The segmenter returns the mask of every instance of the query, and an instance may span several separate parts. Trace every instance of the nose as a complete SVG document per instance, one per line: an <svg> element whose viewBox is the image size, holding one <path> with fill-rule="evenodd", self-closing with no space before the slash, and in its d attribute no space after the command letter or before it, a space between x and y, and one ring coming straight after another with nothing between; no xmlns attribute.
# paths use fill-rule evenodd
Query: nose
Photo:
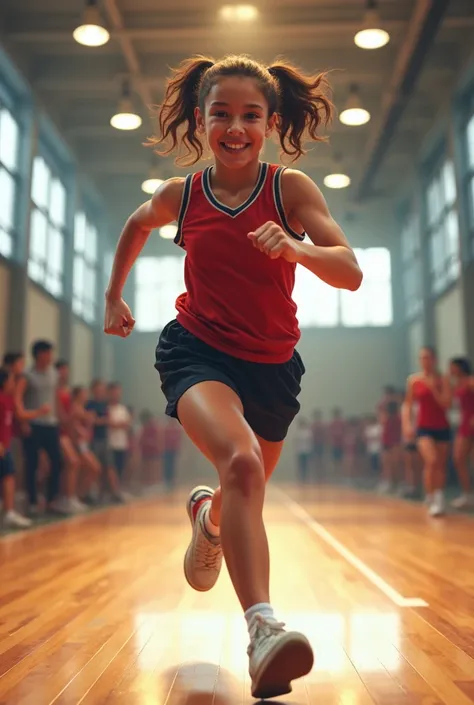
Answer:
<svg viewBox="0 0 474 705"><path fill-rule="evenodd" d="M227 130L229 134L241 134L244 132L244 128L240 118L237 116L232 119L232 121Z"/></svg>

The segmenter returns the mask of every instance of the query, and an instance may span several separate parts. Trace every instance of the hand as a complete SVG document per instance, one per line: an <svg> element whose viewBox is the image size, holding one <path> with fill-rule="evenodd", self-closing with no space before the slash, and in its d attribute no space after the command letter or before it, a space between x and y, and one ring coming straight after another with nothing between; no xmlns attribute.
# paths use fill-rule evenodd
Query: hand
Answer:
<svg viewBox="0 0 474 705"><path fill-rule="evenodd" d="M404 431L405 440L409 443L414 441L415 439L415 431L412 425L410 425L412 424L408 425Z"/></svg>
<svg viewBox="0 0 474 705"><path fill-rule="evenodd" d="M52 409L50 405L46 403L39 407L37 411L39 416L45 416L50 414Z"/></svg>
<svg viewBox="0 0 474 705"><path fill-rule="evenodd" d="M114 335L125 338L132 332L135 322L130 309L123 299L110 300L106 299L106 306L104 326L104 332L109 335Z"/></svg>
<svg viewBox="0 0 474 705"><path fill-rule="evenodd" d="M289 262L297 262L299 252L298 243L294 240L278 225L274 222L269 221L255 231L247 234L255 247L272 259L277 259L281 257Z"/></svg>

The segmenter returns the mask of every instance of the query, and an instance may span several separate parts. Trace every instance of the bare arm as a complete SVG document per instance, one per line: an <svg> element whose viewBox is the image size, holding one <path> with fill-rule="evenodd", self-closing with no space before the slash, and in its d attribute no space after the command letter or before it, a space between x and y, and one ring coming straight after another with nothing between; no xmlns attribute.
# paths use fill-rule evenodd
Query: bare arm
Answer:
<svg viewBox="0 0 474 705"><path fill-rule="evenodd" d="M362 282L362 273L353 251L342 230L332 217L321 192L311 179L301 172L293 170L286 170L283 175L282 184L284 200L290 217L300 224L312 242L308 243L298 243L299 254L297 262L308 269L324 281L334 287L356 291Z"/></svg>
<svg viewBox="0 0 474 705"><path fill-rule="evenodd" d="M405 398L402 406L401 413L403 433L407 440L413 436L413 428L412 419L414 399L413 390L413 377L409 377L407 383Z"/></svg>
<svg viewBox="0 0 474 705"><path fill-rule="evenodd" d="M132 267L143 248L152 230L163 226L177 219L178 217L184 182L184 178L172 178L165 182L159 187L150 200L139 207L126 222L118 243L114 259L111 276L106 294L107 299L115 300L121 298L123 289Z"/></svg>

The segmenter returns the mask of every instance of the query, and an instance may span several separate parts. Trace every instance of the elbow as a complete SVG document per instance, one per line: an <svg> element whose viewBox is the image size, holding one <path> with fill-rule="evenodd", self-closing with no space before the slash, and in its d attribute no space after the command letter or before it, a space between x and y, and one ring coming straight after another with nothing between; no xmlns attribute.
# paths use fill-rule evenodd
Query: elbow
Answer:
<svg viewBox="0 0 474 705"><path fill-rule="evenodd" d="M361 270L358 265L351 268L350 275L348 278L346 286L347 290L354 292L358 290L362 284L363 278L363 274Z"/></svg>

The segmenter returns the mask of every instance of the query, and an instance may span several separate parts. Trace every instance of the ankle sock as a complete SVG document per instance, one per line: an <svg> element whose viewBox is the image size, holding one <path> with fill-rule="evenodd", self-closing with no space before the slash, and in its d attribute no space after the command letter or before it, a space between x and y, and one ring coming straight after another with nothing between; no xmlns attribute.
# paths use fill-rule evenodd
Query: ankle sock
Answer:
<svg viewBox="0 0 474 705"><path fill-rule="evenodd" d="M207 533L214 538L220 537L220 527L215 525L210 518L210 513L211 503L209 503L204 514L204 525Z"/></svg>
<svg viewBox="0 0 474 705"><path fill-rule="evenodd" d="M268 603L257 603L246 610L244 614L249 630L249 634L253 620L257 614L261 614L265 619L276 621L275 619L273 607Z"/></svg>

